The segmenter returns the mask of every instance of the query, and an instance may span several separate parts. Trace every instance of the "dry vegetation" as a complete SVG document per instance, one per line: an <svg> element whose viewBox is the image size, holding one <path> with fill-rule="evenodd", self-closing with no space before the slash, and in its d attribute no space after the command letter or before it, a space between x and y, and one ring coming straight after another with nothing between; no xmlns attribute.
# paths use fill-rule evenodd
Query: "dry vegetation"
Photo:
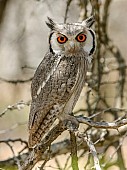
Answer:
<svg viewBox="0 0 127 170"><path fill-rule="evenodd" d="M83 169L110 170L118 170L116 169L125 170L127 167L126 160L127 148L126 146L127 142L126 138L127 134L127 92L126 94L127 86L127 67L125 59L121 54L121 52L109 36L108 28L109 18L109 14L112 15L112 11L110 11L112 0L77 0L76 2L72 0L67 0L65 11L64 21L67 22L69 15L69 11L72 4L80 9L79 20L83 20L91 15L95 16L95 27L94 27L97 37L97 48L94 57L93 64L88 72L86 85L81 93L82 103L78 102L78 105L74 111L74 115L80 123L80 127L78 132L68 132L62 128L61 123L54 125L54 128L47 134L45 138L39 146L36 146L34 150L29 150L26 139L22 138L7 138L6 133L10 133L20 126L26 124L26 122L21 123L17 123L5 130L0 130L0 135L2 135L2 140L0 140L0 147L9 147L11 158L6 157L0 161L0 168L5 169L13 169L17 167L23 170L30 170L40 161L42 162L38 165L40 170L44 169L48 170L53 169L68 170L72 168L74 170ZM13 105L9 105L5 110L1 111L0 116L0 122L2 122L7 114L11 114L16 110L24 111L30 104L30 102L20 101ZM1 82L3 81L7 83L19 84L23 85L31 81L31 77L27 79L7 80L1 77ZM1 4L0 14L1 22L4 15L4 11L7 1L2 0ZM42 1L38 1L38 3L45 3ZM62 137L60 135L64 133Z"/></svg>

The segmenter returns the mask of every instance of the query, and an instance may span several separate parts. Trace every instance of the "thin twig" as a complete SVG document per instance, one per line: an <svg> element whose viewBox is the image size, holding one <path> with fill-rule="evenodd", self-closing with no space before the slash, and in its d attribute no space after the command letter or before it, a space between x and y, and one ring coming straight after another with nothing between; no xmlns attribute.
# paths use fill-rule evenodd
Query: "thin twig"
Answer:
<svg viewBox="0 0 127 170"><path fill-rule="evenodd" d="M24 109L25 106L29 106L31 102L29 101L27 102L21 101L18 102L12 105L7 106L7 108L3 110L0 114L0 118L1 117L8 111L11 111Z"/></svg>
<svg viewBox="0 0 127 170"><path fill-rule="evenodd" d="M89 135L86 134L86 136L84 138L93 156L94 164L96 170L101 170L101 168L99 162L99 161L96 150L92 141Z"/></svg>
<svg viewBox="0 0 127 170"><path fill-rule="evenodd" d="M73 170L79 170L78 166L78 162L77 151L77 143L75 133L70 131L70 135L71 147L71 165Z"/></svg>
<svg viewBox="0 0 127 170"><path fill-rule="evenodd" d="M67 3L65 12L64 19L64 23L66 23L67 19L67 17L70 5L72 1L73 0L67 0Z"/></svg>
<svg viewBox="0 0 127 170"><path fill-rule="evenodd" d="M93 142L96 146L96 147L101 148L103 144L103 146L109 146L111 143L112 140L112 144L116 142L117 140L118 142L120 137L119 133L114 135L115 134L106 135L102 137L101 136L99 137L98 138L100 138L100 141L99 139L97 143L97 133L93 133L95 132L92 130L92 134L91 135ZM65 154L69 152L70 152L71 148L71 144L69 139L65 139L67 140L64 140L60 142L55 143L51 145L51 156L52 158L59 155ZM86 143L82 143L82 139L77 141L78 150L84 149L86 153L87 150L88 152L88 145L87 147ZM14 159L15 158L9 158L9 159L2 161L0 161L0 165L3 166L7 164L9 165L13 165L15 164ZM29 155L32 153L27 151L27 152L20 155L17 155L17 159L18 159L23 161L28 159L28 155ZM47 158L47 153L45 152L44 154L42 151L41 160L45 160L46 156ZM121 136L125 136L126 134L126 128L124 128L123 131L120 132ZM18 140L17 138L17 142L21 140L20 139ZM4 143L4 139L2 142ZM12 140L11 142L13 142Z"/></svg>
<svg viewBox="0 0 127 170"><path fill-rule="evenodd" d="M16 80L8 80L4 78L0 78L0 82L1 81L8 83L16 84L21 83L27 83L32 81L33 77L31 77L31 78L23 80L18 79Z"/></svg>

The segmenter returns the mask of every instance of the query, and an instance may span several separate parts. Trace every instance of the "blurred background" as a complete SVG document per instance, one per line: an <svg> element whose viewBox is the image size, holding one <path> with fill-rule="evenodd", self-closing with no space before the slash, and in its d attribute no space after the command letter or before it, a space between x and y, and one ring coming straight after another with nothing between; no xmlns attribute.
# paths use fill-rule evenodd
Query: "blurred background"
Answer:
<svg viewBox="0 0 127 170"><path fill-rule="evenodd" d="M30 90L31 80L38 65L40 63L48 49L48 39L49 29L46 25L45 22L48 16L59 22L64 22L65 13L67 6L67 0L0 0L0 116L0 141L4 140L20 138L27 141L28 137L27 124L29 112L29 102L31 99ZM127 37L127 0L112 0L108 9L108 18L106 34L108 34L109 39L113 42L120 52L125 65L127 62L127 45L126 41ZM122 76L119 77L120 74L116 72L110 72L110 69L116 69L120 62L109 52L104 52L103 48L105 48L103 43L100 55L100 63L103 63L104 70L109 73L103 76L103 82L108 82L112 81L112 84L105 83L105 86L101 87L101 94L106 97L107 102L110 107L127 108L127 89L126 82L122 88L123 92L122 94L123 99L122 103L120 97L117 93L118 89L122 83L117 86L115 81L120 81ZM67 15L67 22L75 22L80 21L85 18L86 8L87 6L87 16L91 15L93 9L89 1L82 0L72 0ZM94 88L94 84L96 87L96 82L92 81L92 87L85 87L77 104L75 110L86 108L86 94L88 91L94 89L89 99L93 101L93 95L97 95ZM5 143L1 142L0 145L0 160L4 160L13 155L11 150ZM103 13L105 0L98 0L100 11L100 17ZM14 145L16 155L22 148L20 141ZM107 108L100 101L98 108ZM97 58L97 54L95 54L94 62L96 63ZM126 143L127 144L126 138L124 146L127 151ZM91 83L88 76L88 84ZM96 22L94 28L96 31ZM125 73L124 78L126 78L126 70ZM92 70L96 70L97 66ZM67 137L66 133L63 137ZM49 166L46 170L50 170ZM117 166L113 169L117 170ZM110 120L112 120L112 115Z"/></svg>

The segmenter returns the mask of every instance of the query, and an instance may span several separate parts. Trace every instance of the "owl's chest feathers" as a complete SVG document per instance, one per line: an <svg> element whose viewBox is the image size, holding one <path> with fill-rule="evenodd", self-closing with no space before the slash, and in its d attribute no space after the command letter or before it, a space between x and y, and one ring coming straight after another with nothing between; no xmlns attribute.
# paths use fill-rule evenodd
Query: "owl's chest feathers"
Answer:
<svg viewBox="0 0 127 170"><path fill-rule="evenodd" d="M84 57L80 56L72 56L70 57L63 57L57 68L52 77L53 83L56 79L57 82L55 82L56 84L56 88L58 88L61 94L62 92L62 86L64 90L63 93L66 89L66 93L70 93L69 92L77 89L75 88L78 88L79 84L84 82L85 72L85 61Z"/></svg>
<svg viewBox="0 0 127 170"><path fill-rule="evenodd" d="M82 90L77 90L82 88L84 84L85 70L85 59L84 55L80 56L80 55L76 56L72 56L68 57L64 56L58 56L58 59L56 64L49 72L46 78L40 86L38 90L37 100L40 101L42 97L45 98L49 98L52 102L56 102L57 103L58 101L63 103L64 102L68 100L73 93L75 93L75 95L80 94L78 93Z"/></svg>
<svg viewBox="0 0 127 170"><path fill-rule="evenodd" d="M61 98L67 100L66 104L64 101L64 113L66 114L71 113L80 95L82 89L84 85L85 79L86 69L86 65L84 56L75 56L71 58L67 58L66 60L61 61L60 65L59 66L60 68L58 70L60 69L60 71L64 78L67 73L66 84L66 92L64 92L64 96ZM62 95L62 90L61 93Z"/></svg>

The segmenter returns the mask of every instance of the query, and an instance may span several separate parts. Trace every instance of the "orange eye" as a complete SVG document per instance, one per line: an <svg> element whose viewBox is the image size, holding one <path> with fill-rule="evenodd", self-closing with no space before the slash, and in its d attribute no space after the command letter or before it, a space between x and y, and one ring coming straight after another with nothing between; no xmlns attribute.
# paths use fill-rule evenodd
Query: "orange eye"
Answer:
<svg viewBox="0 0 127 170"><path fill-rule="evenodd" d="M85 34L81 33L78 35L77 34L76 40L79 42L84 42L86 39L87 38Z"/></svg>
<svg viewBox="0 0 127 170"><path fill-rule="evenodd" d="M57 39L57 41L61 44L65 43L67 41L67 37L63 36L59 36Z"/></svg>

